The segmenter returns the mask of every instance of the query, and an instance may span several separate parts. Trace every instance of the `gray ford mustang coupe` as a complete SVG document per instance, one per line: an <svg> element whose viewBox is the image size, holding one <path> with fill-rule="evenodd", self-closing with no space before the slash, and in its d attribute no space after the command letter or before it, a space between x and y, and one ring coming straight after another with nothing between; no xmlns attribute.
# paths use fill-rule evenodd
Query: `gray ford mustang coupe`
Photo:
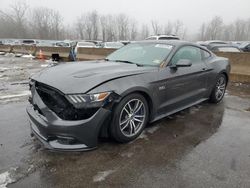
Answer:
<svg viewBox="0 0 250 188"><path fill-rule="evenodd" d="M228 59L217 56L203 47L188 42L180 41L143 41L132 43L112 53L104 60L100 60L84 62L75 62L62 64L46 69L32 77L30 83L30 87L32 94L29 100L31 104L27 108L27 112L30 118L30 122L32 133L44 144L46 148L57 150L76 151L89 150L97 147L99 137L110 137L119 142L125 143L133 140L139 136L142 132L147 123L155 121L206 100L216 103L220 102L223 98L229 77L230 67Z"/></svg>

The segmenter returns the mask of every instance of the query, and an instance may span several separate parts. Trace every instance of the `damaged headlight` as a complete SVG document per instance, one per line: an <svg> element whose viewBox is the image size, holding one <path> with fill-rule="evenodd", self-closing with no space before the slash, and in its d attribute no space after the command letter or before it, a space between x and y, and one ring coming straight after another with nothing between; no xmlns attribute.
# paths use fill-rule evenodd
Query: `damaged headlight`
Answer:
<svg viewBox="0 0 250 188"><path fill-rule="evenodd" d="M90 94L73 94L67 95L67 99L73 104L75 108L87 108L100 107L104 105L106 100L110 96L111 92L100 92L102 93Z"/></svg>

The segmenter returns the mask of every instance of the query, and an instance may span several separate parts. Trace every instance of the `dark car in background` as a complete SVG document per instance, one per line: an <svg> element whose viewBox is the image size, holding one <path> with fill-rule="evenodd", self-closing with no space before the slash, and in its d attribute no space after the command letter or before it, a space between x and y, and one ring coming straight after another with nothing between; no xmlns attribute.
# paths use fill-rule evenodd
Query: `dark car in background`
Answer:
<svg viewBox="0 0 250 188"><path fill-rule="evenodd" d="M246 52L250 52L250 42L245 42L243 43L238 47L243 51Z"/></svg>
<svg viewBox="0 0 250 188"><path fill-rule="evenodd" d="M238 47L234 45L228 44L209 44L207 48L213 52L242 52L242 50Z"/></svg>
<svg viewBox="0 0 250 188"><path fill-rule="evenodd" d="M30 39L23 39L21 40L20 41L21 45L29 45L34 46L38 44L40 42L38 40Z"/></svg>
<svg viewBox="0 0 250 188"><path fill-rule="evenodd" d="M230 66L227 58L218 57L208 50L198 45L192 43L181 41L162 41L146 41L131 43L110 54L105 60L98 60L86 62L77 62L61 64L47 69L31 77L30 87L33 96L29 99L30 104L27 108L27 112L30 118L31 129L34 135L49 149L75 151L89 150L97 147L98 137L110 137L119 142L125 143L136 139L142 132L147 123L155 121L206 100L216 103L222 101L229 78Z"/></svg>
<svg viewBox="0 0 250 188"><path fill-rule="evenodd" d="M196 43L202 46L208 48L206 49L210 49L210 46L213 45L227 45L228 43L229 42L218 40L210 40L206 41L199 41Z"/></svg>

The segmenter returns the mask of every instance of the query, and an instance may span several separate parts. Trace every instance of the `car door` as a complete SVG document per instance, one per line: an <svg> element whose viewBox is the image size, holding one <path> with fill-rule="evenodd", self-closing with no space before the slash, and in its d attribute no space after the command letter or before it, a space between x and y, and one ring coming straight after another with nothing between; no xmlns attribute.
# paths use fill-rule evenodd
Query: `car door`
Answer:
<svg viewBox="0 0 250 188"><path fill-rule="evenodd" d="M169 64L165 68L161 70L159 74L160 78L159 87L159 102L158 115L163 114L169 113L180 110L190 105L203 100L206 94L207 90L207 82L208 70L206 65L202 58L201 49L197 47L193 46L183 46L174 54ZM183 59L191 61L192 65L185 67L179 67L173 68L178 61Z"/></svg>

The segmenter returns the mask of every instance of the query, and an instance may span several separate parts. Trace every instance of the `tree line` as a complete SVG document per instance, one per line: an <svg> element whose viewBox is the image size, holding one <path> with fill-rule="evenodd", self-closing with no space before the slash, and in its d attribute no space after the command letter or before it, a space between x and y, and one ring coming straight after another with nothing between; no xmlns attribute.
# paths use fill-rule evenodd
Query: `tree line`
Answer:
<svg viewBox="0 0 250 188"><path fill-rule="evenodd" d="M69 24L64 23L62 15L56 10L45 7L31 8L23 1L19 1L9 6L7 10L0 10L0 38L23 38L52 39L56 40L65 39L74 39L97 40L109 41L124 40L137 40L144 39L149 36L155 34L175 34L184 38L186 29L181 21L168 22L166 25L162 25L158 22L154 20L147 24L139 24L138 21L125 14L106 14L108 15L101 14L94 10L94 11L83 13Z"/></svg>
<svg viewBox="0 0 250 188"><path fill-rule="evenodd" d="M56 10L45 7L30 8L24 1L12 3L7 10L0 10L0 38L26 38L59 40L70 39L95 40L109 41L126 40L141 40L151 35L162 34L173 34L179 36L180 38L188 40L187 29L181 20L172 21L167 21L163 24L153 19L150 23L140 24L136 19L132 18L125 14L101 14L96 11L87 12L80 15L69 24L65 23L61 14ZM202 24L199 31L195 35L194 40L213 40L217 39L224 40L250 40L250 19L243 20L239 19L229 24L224 24L221 17L216 16L210 21Z"/></svg>
<svg viewBox="0 0 250 188"><path fill-rule="evenodd" d="M198 40L203 40L201 41L210 40L216 40L235 41L241 41L250 40L250 18L246 19L238 19L228 24L224 23L222 18L218 16L215 16L212 20L202 24L200 28L200 30L198 34Z"/></svg>

